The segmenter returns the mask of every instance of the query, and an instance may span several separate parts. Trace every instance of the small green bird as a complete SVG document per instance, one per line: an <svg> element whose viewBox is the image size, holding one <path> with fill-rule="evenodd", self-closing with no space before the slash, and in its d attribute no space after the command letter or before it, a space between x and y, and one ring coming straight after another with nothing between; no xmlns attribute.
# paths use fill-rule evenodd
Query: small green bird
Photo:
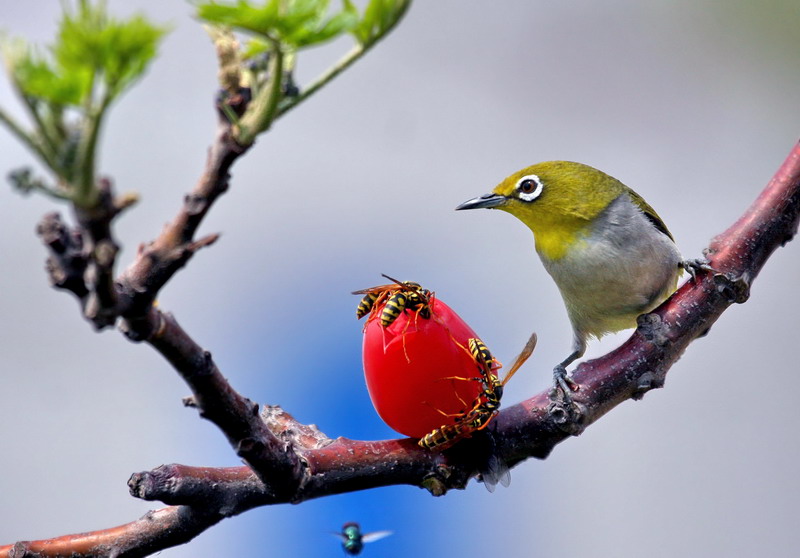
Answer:
<svg viewBox="0 0 800 558"><path fill-rule="evenodd" d="M559 288L572 326L574 337L572 353L554 368L555 386L567 401L571 400L570 392L575 383L566 376L566 367L585 353L588 339L636 326L636 317L654 309L676 289L683 262L670 232L651 206L639 195L616 179L594 168L576 162L550 161L527 167L507 177L490 193L467 201L458 206L457 210L484 208L500 209L512 214L530 228L534 236L536 250L544 266Z"/></svg>

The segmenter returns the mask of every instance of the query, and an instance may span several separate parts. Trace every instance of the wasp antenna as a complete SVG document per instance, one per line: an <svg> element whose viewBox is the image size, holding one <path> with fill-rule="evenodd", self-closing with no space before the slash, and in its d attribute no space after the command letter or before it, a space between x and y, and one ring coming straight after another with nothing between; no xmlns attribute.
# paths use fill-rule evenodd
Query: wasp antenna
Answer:
<svg viewBox="0 0 800 558"><path fill-rule="evenodd" d="M400 281L394 278L382 273L381 275L385 278L390 280L399 285L404 286L403 282Z"/></svg>

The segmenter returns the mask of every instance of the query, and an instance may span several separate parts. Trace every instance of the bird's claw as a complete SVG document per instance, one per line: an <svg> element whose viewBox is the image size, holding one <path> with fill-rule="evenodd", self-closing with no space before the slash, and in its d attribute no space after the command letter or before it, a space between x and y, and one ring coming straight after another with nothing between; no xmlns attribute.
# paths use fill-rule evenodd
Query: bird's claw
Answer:
<svg viewBox="0 0 800 558"><path fill-rule="evenodd" d="M554 384L550 394L551 399L559 398L560 393L560 398L566 405L572 405L572 392L578 390L579 385L567 375L566 368L561 364L554 367L553 374Z"/></svg>
<svg viewBox="0 0 800 558"><path fill-rule="evenodd" d="M554 368L554 385L550 393L551 402L548 407L548 415L560 429L572 435L577 435L582 431L581 418L585 411L572 397L572 392L579 390L579 384L567 376L565 365L559 365Z"/></svg>
<svg viewBox="0 0 800 558"><path fill-rule="evenodd" d="M696 281L698 272L709 272L715 274L719 272L711 266L710 261L705 257L701 258L698 258L683 260L678 264L680 268L686 271L690 276L692 281Z"/></svg>

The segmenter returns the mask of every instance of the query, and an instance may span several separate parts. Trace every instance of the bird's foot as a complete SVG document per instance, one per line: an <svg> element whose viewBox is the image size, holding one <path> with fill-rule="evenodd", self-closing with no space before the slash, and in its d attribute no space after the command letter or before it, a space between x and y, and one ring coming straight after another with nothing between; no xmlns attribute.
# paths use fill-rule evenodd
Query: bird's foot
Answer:
<svg viewBox="0 0 800 558"><path fill-rule="evenodd" d="M690 275L692 281L696 281L698 272L709 272L715 274L719 272L711 266L710 261L706 257L684 260L683 260L677 265Z"/></svg>
<svg viewBox="0 0 800 558"><path fill-rule="evenodd" d="M583 428L582 421L585 409L572 399L572 392L579 390L579 384L567 376L565 365L559 365L554 368L554 385L550 393L551 402L548 407L548 413L550 417L559 428L572 435L579 435Z"/></svg>
<svg viewBox="0 0 800 558"><path fill-rule="evenodd" d="M559 399L567 405L572 405L572 392L579 390L579 385L567 375L566 367L562 364L558 364L553 370L554 385L550 393L551 400Z"/></svg>

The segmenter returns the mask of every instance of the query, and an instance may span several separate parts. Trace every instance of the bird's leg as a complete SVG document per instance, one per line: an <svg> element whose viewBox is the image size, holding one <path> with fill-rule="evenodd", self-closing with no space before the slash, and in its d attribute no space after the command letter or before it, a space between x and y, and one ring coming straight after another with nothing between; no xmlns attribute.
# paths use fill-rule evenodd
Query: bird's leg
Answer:
<svg viewBox="0 0 800 558"><path fill-rule="evenodd" d="M572 355L563 362L554 367L553 372L554 385L550 394L551 398L555 398L560 392L565 403L571 404L572 400L571 393L578 390L578 384L567 375L566 366L579 357Z"/></svg>
<svg viewBox="0 0 800 558"><path fill-rule="evenodd" d="M572 391L577 391L579 385L568 376L566 368L585 353L586 347L586 342L580 335L576 334L574 339L573 352L563 361L554 367L553 371L554 385L550 395L551 399L556 398L560 391L562 400L569 405L573 404L571 395Z"/></svg>
<svg viewBox="0 0 800 558"><path fill-rule="evenodd" d="M571 434L576 435L580 432L580 418L582 413L581 408L572 398L572 392L579 388L579 384L570 378L567 374L566 367L574 361L582 356L586 347L585 342L576 337L575 350L563 361L553 369L554 385L550 393L550 403L548 407L548 415L558 427Z"/></svg>

